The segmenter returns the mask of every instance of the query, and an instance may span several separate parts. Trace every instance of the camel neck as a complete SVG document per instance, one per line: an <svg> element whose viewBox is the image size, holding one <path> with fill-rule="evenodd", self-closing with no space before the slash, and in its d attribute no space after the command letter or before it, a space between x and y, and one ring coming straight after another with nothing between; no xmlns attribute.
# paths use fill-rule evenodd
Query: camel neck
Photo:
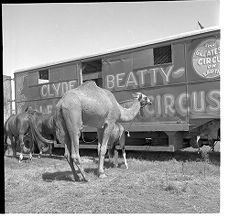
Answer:
<svg viewBox="0 0 225 217"><path fill-rule="evenodd" d="M133 120L136 116L138 113L140 109L140 101L139 103L138 99L134 99L132 106L129 108L124 108L120 105L119 104L120 114L121 112L120 120L124 122L128 122Z"/></svg>

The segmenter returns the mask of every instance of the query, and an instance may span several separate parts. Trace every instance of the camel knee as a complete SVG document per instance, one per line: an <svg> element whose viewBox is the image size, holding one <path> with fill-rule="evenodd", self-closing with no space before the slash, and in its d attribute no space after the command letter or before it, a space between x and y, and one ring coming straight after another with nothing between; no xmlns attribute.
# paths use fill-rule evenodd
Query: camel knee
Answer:
<svg viewBox="0 0 225 217"><path fill-rule="evenodd" d="M81 159L79 154L72 154L71 157L72 160L76 163L80 164L81 163Z"/></svg>

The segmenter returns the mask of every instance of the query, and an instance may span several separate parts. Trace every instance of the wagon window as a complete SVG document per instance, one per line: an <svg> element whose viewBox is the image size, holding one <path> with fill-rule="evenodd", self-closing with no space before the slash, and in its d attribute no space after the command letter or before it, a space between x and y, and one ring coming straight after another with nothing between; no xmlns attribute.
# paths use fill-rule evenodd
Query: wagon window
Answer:
<svg viewBox="0 0 225 217"><path fill-rule="evenodd" d="M154 61L154 65L169 63L173 62L172 61L171 52L171 45L167 46L166 46L155 48L153 49Z"/></svg>
<svg viewBox="0 0 225 217"><path fill-rule="evenodd" d="M102 61L101 59L98 59L94 60L82 62L82 73L83 81L87 81L90 80L95 81L96 85L102 87Z"/></svg>
<svg viewBox="0 0 225 217"><path fill-rule="evenodd" d="M46 70L40 70L39 73L39 77L38 82L39 84L44 83L48 83L49 81L49 70L48 69Z"/></svg>

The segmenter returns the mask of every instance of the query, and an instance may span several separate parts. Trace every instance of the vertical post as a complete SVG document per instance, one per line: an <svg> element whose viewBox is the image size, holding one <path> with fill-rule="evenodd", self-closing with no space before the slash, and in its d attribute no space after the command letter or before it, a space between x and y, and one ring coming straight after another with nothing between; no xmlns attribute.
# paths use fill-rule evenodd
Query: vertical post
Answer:
<svg viewBox="0 0 225 217"><path fill-rule="evenodd" d="M12 80L14 79L10 79L10 117L12 114L12 91L11 80Z"/></svg>
<svg viewBox="0 0 225 217"><path fill-rule="evenodd" d="M83 79L82 68L82 63L80 62L78 63L77 64L77 70L80 82L81 85L83 83Z"/></svg>
<svg viewBox="0 0 225 217"><path fill-rule="evenodd" d="M15 114L17 114L17 97L16 93L17 89L17 84L15 74L14 75L14 87L15 101Z"/></svg>

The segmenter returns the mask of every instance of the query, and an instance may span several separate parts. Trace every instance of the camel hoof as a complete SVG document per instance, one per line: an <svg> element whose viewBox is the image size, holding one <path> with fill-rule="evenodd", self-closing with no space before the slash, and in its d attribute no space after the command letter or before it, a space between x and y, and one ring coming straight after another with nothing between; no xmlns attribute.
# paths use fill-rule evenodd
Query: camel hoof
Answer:
<svg viewBox="0 0 225 217"><path fill-rule="evenodd" d="M108 177L103 173L99 175L99 179L100 177L102 179Z"/></svg>
<svg viewBox="0 0 225 217"><path fill-rule="evenodd" d="M83 180L84 182L88 182L88 181L85 177Z"/></svg>

